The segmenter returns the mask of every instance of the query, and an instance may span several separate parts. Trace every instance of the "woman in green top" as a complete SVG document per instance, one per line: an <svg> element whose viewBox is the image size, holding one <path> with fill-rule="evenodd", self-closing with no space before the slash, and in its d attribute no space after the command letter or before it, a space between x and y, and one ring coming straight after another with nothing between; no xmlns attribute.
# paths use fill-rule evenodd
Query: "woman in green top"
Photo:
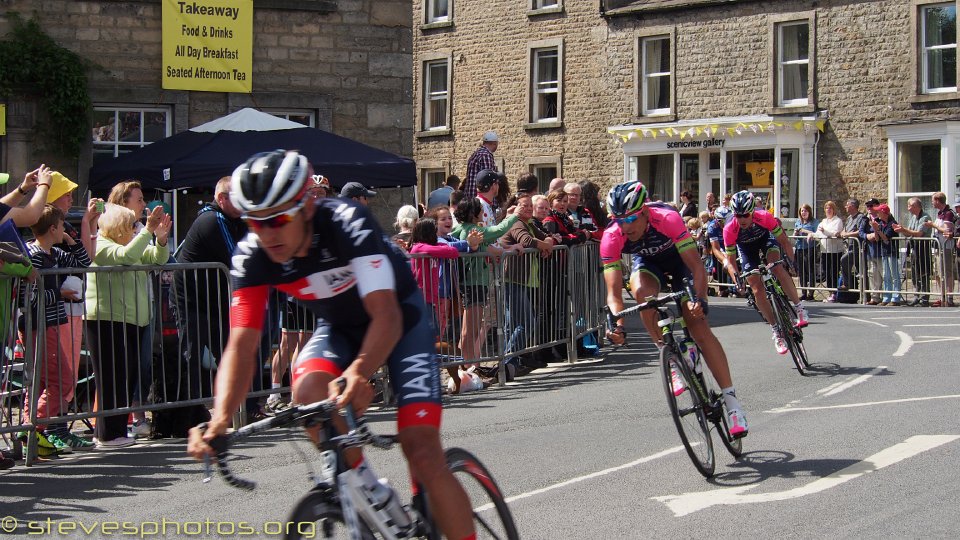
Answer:
<svg viewBox="0 0 960 540"><path fill-rule="evenodd" d="M131 271L89 274L86 292L86 325L87 341L96 374L99 409L106 411L130 405L131 392L136 384L140 350L141 329L149 323L150 309L147 298L147 272ZM92 267L146 265L163 264L169 259L168 237L172 220L159 205L148 215L145 227L138 233L133 233L137 217L132 210L115 204L107 204L105 213L99 219L100 229ZM126 435L127 414L103 417L96 423L97 446L106 448L127 446L135 442ZM149 245L155 234L155 245Z"/></svg>
<svg viewBox="0 0 960 540"><path fill-rule="evenodd" d="M485 335L482 329L482 316L488 293L491 269L486 261L486 257L478 256L461 257L463 263L460 278L460 288L464 312L460 347L464 359L475 359L480 357L480 344ZM499 224L488 227L479 226L482 208L478 198L465 198L458 203L454 213L459 224L450 233L455 237L465 241L472 230L479 230L483 235L483 240L478 249L486 251L487 255L498 256L504 251L492 244L500 237L505 234L518 219L516 215L510 215Z"/></svg>

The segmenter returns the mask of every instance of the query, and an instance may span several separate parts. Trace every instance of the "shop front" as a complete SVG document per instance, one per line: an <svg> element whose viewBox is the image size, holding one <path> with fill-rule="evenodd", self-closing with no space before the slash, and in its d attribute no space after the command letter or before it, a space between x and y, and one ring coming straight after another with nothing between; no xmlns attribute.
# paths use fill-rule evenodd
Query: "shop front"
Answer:
<svg viewBox="0 0 960 540"><path fill-rule="evenodd" d="M713 193L720 202L725 194L748 189L762 199L762 206L779 217L796 218L800 204L814 204L816 178L815 147L826 120L813 117L783 117L751 116L674 122L670 123L614 126L607 130L623 144L625 180L637 178L645 183L652 199L679 203L680 194L688 191L700 210L707 210L707 193Z"/></svg>

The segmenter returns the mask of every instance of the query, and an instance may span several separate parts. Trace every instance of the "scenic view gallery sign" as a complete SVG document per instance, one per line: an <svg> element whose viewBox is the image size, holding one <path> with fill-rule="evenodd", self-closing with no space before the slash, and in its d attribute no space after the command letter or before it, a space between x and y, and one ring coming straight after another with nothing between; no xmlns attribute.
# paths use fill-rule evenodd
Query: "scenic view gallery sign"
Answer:
<svg viewBox="0 0 960 540"><path fill-rule="evenodd" d="M253 0L162 0L162 87L166 89L250 93L252 84L252 38Z"/></svg>

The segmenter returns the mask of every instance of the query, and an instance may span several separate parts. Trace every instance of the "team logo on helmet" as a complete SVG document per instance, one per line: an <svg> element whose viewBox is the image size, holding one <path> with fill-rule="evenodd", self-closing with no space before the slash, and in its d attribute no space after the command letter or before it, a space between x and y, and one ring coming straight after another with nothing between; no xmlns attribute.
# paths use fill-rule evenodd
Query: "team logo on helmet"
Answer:
<svg viewBox="0 0 960 540"><path fill-rule="evenodd" d="M615 186L609 193L607 199L607 205L608 211L614 215L621 216L630 214L641 210L647 199L647 192L645 186L639 181L631 181Z"/></svg>

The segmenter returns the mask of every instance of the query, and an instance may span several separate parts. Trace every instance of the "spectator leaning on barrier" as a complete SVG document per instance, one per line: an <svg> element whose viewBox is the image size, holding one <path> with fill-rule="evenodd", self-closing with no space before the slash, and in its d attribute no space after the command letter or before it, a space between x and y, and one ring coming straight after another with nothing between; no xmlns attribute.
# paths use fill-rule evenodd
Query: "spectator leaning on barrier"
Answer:
<svg viewBox="0 0 960 540"><path fill-rule="evenodd" d="M533 207L532 198L527 195L520 195L516 202L516 214L519 218L501 239L500 244L506 248L535 249L539 250L538 256L530 254L520 254L506 258L504 273L505 296L507 311L505 332L508 337L509 351L522 350L528 346L528 336L534 332L537 326L537 314L534 293L540 286L540 259L550 258L555 240L548 236L533 223ZM525 355L520 361L521 367L532 369L544 367L547 363L534 359L532 355Z"/></svg>
<svg viewBox="0 0 960 540"><path fill-rule="evenodd" d="M482 331L482 314L488 295L488 289L490 282L490 268L485 258L471 257L464 262L460 285L464 312L461 339L461 349L463 357L468 360L480 357L480 344L485 337ZM496 256L503 251L492 244L509 230L518 219L515 214L508 217L499 224L487 227L481 225L481 206L479 198L465 198L458 204L455 215L460 224L450 233L461 240L467 240L473 230L479 230L483 235L482 247L490 254Z"/></svg>
<svg viewBox="0 0 960 540"><path fill-rule="evenodd" d="M879 242L883 281L883 289L881 306L900 306L900 270L898 245L894 240L898 235L893 226L898 223L892 216L888 205L880 204L877 208L877 221L881 227L875 231Z"/></svg>
<svg viewBox="0 0 960 540"><path fill-rule="evenodd" d="M185 372L178 386L181 392L177 399L192 399L213 396L213 377L229 332L230 276L216 269L175 272L173 285L179 340L179 353ZM186 233L175 255L177 263L221 263L229 269L234 248L247 232L247 226L240 217L240 212L230 201L230 175L220 178L215 187L214 201L201 207L196 218ZM210 418L204 406L155 413L155 431L158 424L156 417L170 415L170 424L159 434L183 437L191 426Z"/></svg>
<svg viewBox="0 0 960 540"><path fill-rule="evenodd" d="M453 341L452 336L458 333L452 330L448 334L448 323L456 320L455 314L460 315L458 280L456 274L455 265L448 261L440 261L439 270L437 314L438 312L438 335L440 341ZM435 220L437 227L437 234L438 242L453 246L461 253L468 253L471 249L468 242L457 239L450 234L454 226L454 221L450 209L446 207L437 207L427 212L427 217ZM482 242L482 233L478 232ZM457 373L454 368L453 373Z"/></svg>
<svg viewBox="0 0 960 540"><path fill-rule="evenodd" d="M137 382L137 370L142 332L149 323L150 308L147 297L147 272L126 270L114 273L92 274L88 277L86 296L86 314L87 344L95 369L100 410L109 411L130 405L133 389ZM100 222L100 228L95 255L92 266L128 266L165 264L169 257L168 238L172 219L163 212L162 206L156 206L147 218L146 225L140 233L134 233L135 213L129 209L115 204L108 204ZM126 436L127 414L114 414L99 419L96 426L97 446L103 448L128 446L135 441ZM149 245L154 233L156 237L156 245Z"/></svg>
<svg viewBox="0 0 960 540"><path fill-rule="evenodd" d="M812 238L816 233L818 223L812 217L812 208L807 204L800 206L794 234L800 238L796 241L795 248L800 285L802 289L801 300L814 300L814 290L809 290L816 286L816 272L817 264L815 248L817 243Z"/></svg>
<svg viewBox="0 0 960 540"><path fill-rule="evenodd" d="M866 220L866 215L860 212L860 201L855 198L849 198L845 204L845 210L847 214L841 238L848 239L845 252L841 257L840 263L842 283L838 283L838 298L840 295L840 291L852 289L857 287L854 277L859 267L859 261L863 246L852 239L859 238L859 232Z"/></svg>
<svg viewBox="0 0 960 540"><path fill-rule="evenodd" d="M26 328L25 316L20 319L21 342L38 344L42 338L44 354L35 364L36 372L32 375L38 378L40 392L37 403L37 418L56 417L67 411L67 405L76 385L76 370L66 350L72 345L71 331L63 300L81 298L80 288L61 291L61 284L66 275L47 275L42 278L42 288L44 311L40 312L40 292L35 284L24 284L22 306L33 306L31 328ZM38 221L30 227L36 239L28 245L32 266L37 269L84 268L90 265L90 260L82 244L76 242L63 231L64 213L53 205L46 205ZM40 431L39 444L40 455L66 451L92 449L93 443L72 434L65 423L49 424L44 432ZM66 251L54 246L62 240L69 245ZM28 397L24 402L24 415L27 415L27 404L31 401ZM33 339L41 327L44 335ZM28 369L34 366L27 362Z"/></svg>
<svg viewBox="0 0 960 540"><path fill-rule="evenodd" d="M867 281L867 288L876 291L867 295L869 299L865 303L869 305L878 305L882 302L880 290L883 286L882 265L880 239L876 232L882 226L877 217L877 208L880 204L878 199L873 198L866 201L867 213L866 217L861 226L859 236L865 252L866 262L865 276Z"/></svg>
<svg viewBox="0 0 960 540"><path fill-rule="evenodd" d="M583 189L580 184L572 182L564 185L564 191L567 195L567 209L568 215L576 228L587 233L589 239L600 240L602 236L602 229L598 224L592 212L583 205L581 198Z"/></svg>
<svg viewBox="0 0 960 540"><path fill-rule="evenodd" d="M476 196L480 191L477 184L477 177L481 171L485 170L496 171L496 165L493 153L498 149L499 138L496 132L492 131L487 131L482 138L481 144L472 154L468 159L467 164L467 172L462 189L464 193L465 197L471 198Z"/></svg>
<svg viewBox="0 0 960 540"><path fill-rule="evenodd" d="M840 238L844 227L843 221L837 215L837 205L832 201L827 201L824 205L825 218L817 225L817 235L821 240L822 249L821 254L825 277L825 285L830 294L826 301L831 303L836 301L837 288L840 270L840 260L844 250L843 242Z"/></svg>
<svg viewBox="0 0 960 540"><path fill-rule="evenodd" d="M955 259L955 231L957 216L946 203L946 195L942 192L937 192L932 195L933 206L937 211L936 221L924 223L924 226L931 228L938 245L940 254L940 260L938 265L941 283L941 293L947 295L945 303L941 299L931 304L936 307L943 305L954 307L954 303L949 295L953 292L953 282L957 271Z"/></svg>
<svg viewBox="0 0 960 540"><path fill-rule="evenodd" d="M907 206L910 217L906 227L895 223L892 228L899 234L911 238L907 244L907 256L910 262L910 268L916 294L913 300L907 305L929 307L929 285L932 260L931 244L929 240L922 240L931 238L931 228L923 224L932 222L931 217L924 211L921 200L916 197L912 197L907 201Z"/></svg>
<svg viewBox="0 0 960 540"><path fill-rule="evenodd" d="M398 211L394 225L395 229L399 232L392 237L392 241L400 247L403 251L408 251L410 244L410 238L414 225L420 217L418 209L414 206L410 205L403 205Z"/></svg>
<svg viewBox="0 0 960 540"><path fill-rule="evenodd" d="M587 180L583 180L579 182L581 189L581 205L591 213L595 225L601 231L606 228L608 221L608 217L605 209L600 199L600 187L595 183Z"/></svg>

